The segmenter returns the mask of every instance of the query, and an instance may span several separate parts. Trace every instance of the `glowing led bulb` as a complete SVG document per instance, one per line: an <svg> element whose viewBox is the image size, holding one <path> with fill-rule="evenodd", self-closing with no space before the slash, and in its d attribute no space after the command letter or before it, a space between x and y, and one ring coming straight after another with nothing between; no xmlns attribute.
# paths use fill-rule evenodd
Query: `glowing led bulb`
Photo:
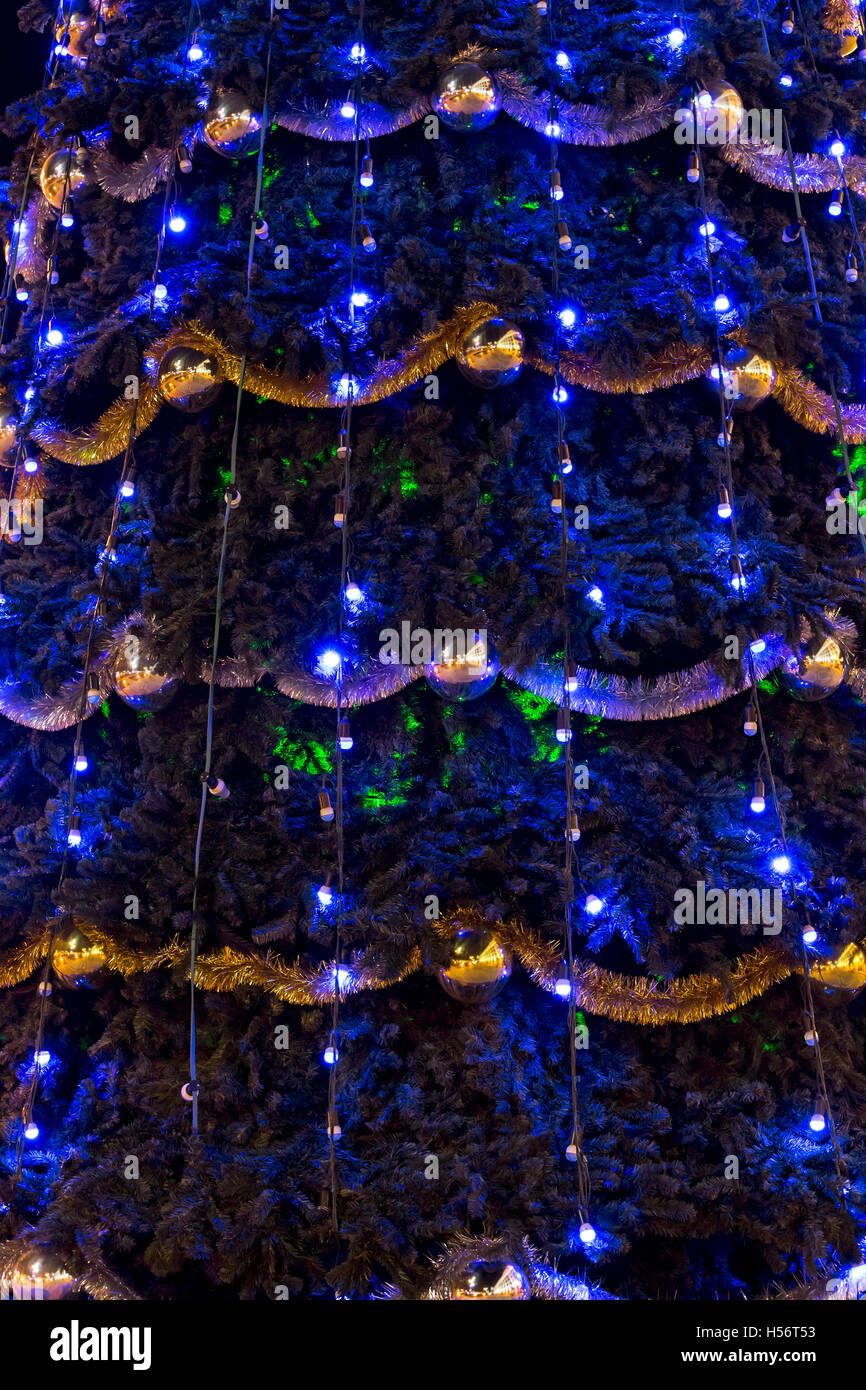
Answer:
<svg viewBox="0 0 866 1390"><path fill-rule="evenodd" d="M51 346L58 346L63 342L64 336L61 330L52 324L47 331L45 336L47 344Z"/></svg>
<svg viewBox="0 0 866 1390"><path fill-rule="evenodd" d="M24 471L29 474L35 474L38 470L39 467L38 460L29 455L25 459L23 465Z"/></svg>
<svg viewBox="0 0 866 1390"><path fill-rule="evenodd" d="M34 1052L34 1064L38 1067L45 1067L49 1065L51 1061L51 1055L50 1051L44 1049Z"/></svg>
<svg viewBox="0 0 866 1390"><path fill-rule="evenodd" d="M567 329L573 327L576 322L577 315L574 309L568 305L558 311L559 320L562 326Z"/></svg>
<svg viewBox="0 0 866 1390"><path fill-rule="evenodd" d="M803 944L808 945L812 945L817 940L818 936L817 930L812 925L808 925L803 931L801 937Z"/></svg>
<svg viewBox="0 0 866 1390"><path fill-rule="evenodd" d="M348 99L342 103L340 109L340 114L343 118L348 120L354 118L356 113L356 108L354 104L351 100Z"/></svg>
<svg viewBox="0 0 866 1390"><path fill-rule="evenodd" d="M26 1139L32 1141L38 1138L40 1131L35 1122L31 1120L28 1123L24 1131L24 1135Z"/></svg>
<svg viewBox="0 0 866 1390"><path fill-rule="evenodd" d="M567 978L560 978L555 982L554 991L558 997L565 998L569 998L572 992L571 985Z"/></svg>
<svg viewBox="0 0 866 1390"><path fill-rule="evenodd" d="M731 305L729 297L723 293L719 293L714 300L714 308L717 313L724 313L730 310Z"/></svg>
<svg viewBox="0 0 866 1390"><path fill-rule="evenodd" d="M816 1133L820 1133L824 1131L826 1127L826 1119L824 1115L820 1110L816 1110L809 1119L809 1126L812 1131Z"/></svg>
<svg viewBox="0 0 866 1390"><path fill-rule="evenodd" d="M668 41L671 47L675 50L680 49L685 41L686 36L684 31L679 24L675 24L669 33L668 37Z"/></svg>
<svg viewBox="0 0 866 1390"><path fill-rule="evenodd" d="M172 209L168 223L169 230L176 234L183 232L186 228L187 224L186 219L182 214Z"/></svg>
<svg viewBox="0 0 866 1390"><path fill-rule="evenodd" d="M339 1058L339 1050L335 1047L330 1045L323 1051L323 1060L325 1064L331 1066L335 1065Z"/></svg>
<svg viewBox="0 0 866 1390"><path fill-rule="evenodd" d="M200 62L204 55L204 51L196 39L192 40L187 55L190 62Z"/></svg>
<svg viewBox="0 0 866 1390"><path fill-rule="evenodd" d="M780 875L785 875L790 872L792 865L790 857L786 854L781 854L774 857L771 862L771 866L774 872Z"/></svg>
<svg viewBox="0 0 866 1390"><path fill-rule="evenodd" d="M587 592L587 598L597 606L601 606L603 603L603 592L598 585L593 585Z"/></svg>
<svg viewBox="0 0 866 1390"><path fill-rule="evenodd" d="M699 225L698 230L699 234L704 237L707 238L711 237L716 231L716 226L711 220L707 220Z"/></svg>
<svg viewBox="0 0 866 1390"><path fill-rule="evenodd" d="M336 672L341 663L340 653L333 649L327 649L320 655L318 663L321 669L328 673L332 673Z"/></svg>
<svg viewBox="0 0 866 1390"><path fill-rule="evenodd" d="M366 307L370 302L371 296L366 290L360 289L355 289L351 295L351 302L354 307Z"/></svg>
<svg viewBox="0 0 866 1390"><path fill-rule="evenodd" d="M585 903L585 909L591 915L596 916L603 910L604 904L603 900L593 893L589 893L586 898Z"/></svg>
<svg viewBox="0 0 866 1390"><path fill-rule="evenodd" d="M840 159L844 156L846 147L842 141L837 136L831 143L829 147L829 153L833 158Z"/></svg>
<svg viewBox="0 0 866 1390"><path fill-rule="evenodd" d="M125 478L120 484L119 489L119 493L122 498L127 500L133 497L135 493L135 485L132 478Z"/></svg>
<svg viewBox="0 0 866 1390"><path fill-rule="evenodd" d="M562 404L568 401L569 397L567 389L562 385L555 387L552 393L552 401L557 404Z"/></svg>
<svg viewBox="0 0 866 1390"><path fill-rule="evenodd" d="M317 895L320 905L324 907L331 905L333 902L333 892L329 885L326 884L319 887Z"/></svg>
<svg viewBox="0 0 866 1390"><path fill-rule="evenodd" d="M596 1239L596 1233L594 1228L591 1223L587 1221L583 1221L580 1225L578 1234L581 1242L588 1245L593 1243Z"/></svg>
<svg viewBox="0 0 866 1390"><path fill-rule="evenodd" d="M76 755L74 762L74 770L78 773L83 773L87 772L89 765L88 757L83 752Z"/></svg>

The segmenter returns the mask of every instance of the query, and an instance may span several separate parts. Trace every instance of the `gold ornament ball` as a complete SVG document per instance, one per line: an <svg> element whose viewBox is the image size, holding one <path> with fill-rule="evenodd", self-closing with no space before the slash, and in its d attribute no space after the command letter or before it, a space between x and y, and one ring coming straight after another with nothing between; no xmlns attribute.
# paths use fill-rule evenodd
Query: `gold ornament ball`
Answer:
<svg viewBox="0 0 866 1390"><path fill-rule="evenodd" d="M832 636L818 635L799 645L797 653L790 655L781 670L782 685L793 698L806 702L813 702L829 697L842 683L846 673L845 659L840 645Z"/></svg>
<svg viewBox="0 0 866 1390"><path fill-rule="evenodd" d="M434 112L447 127L459 132L474 132L485 128L493 122L501 107L501 96L495 81L485 69L473 62L458 62L446 71L437 84L433 102Z"/></svg>
<svg viewBox="0 0 866 1390"><path fill-rule="evenodd" d="M42 165L39 177L40 187L43 195L50 206L57 210L62 208L64 194L71 197L88 183L90 175L90 154L86 148L71 150L63 148L50 153Z"/></svg>
<svg viewBox="0 0 866 1390"><path fill-rule="evenodd" d="M486 389L492 389L512 383L519 374L525 360L525 346L523 334L513 322L496 317L479 324L465 335L458 348L456 358L461 373L473 384Z"/></svg>
<svg viewBox="0 0 866 1390"><path fill-rule="evenodd" d="M425 676L429 687L442 697L450 701L465 703L478 698L487 692L495 682L500 668L493 647L481 634L475 634L477 640L468 647L453 655L443 655L442 661L430 663L425 669Z"/></svg>
<svg viewBox="0 0 866 1390"><path fill-rule="evenodd" d="M166 669L166 664L161 662L151 633L144 629L128 631L112 666L112 677L115 691L126 704L136 710L159 714L172 702L181 686L181 674Z"/></svg>
<svg viewBox="0 0 866 1390"><path fill-rule="evenodd" d="M58 43L64 43L69 53L74 57L85 57L96 28L94 16L83 11L76 11L60 22L56 25L55 36Z"/></svg>
<svg viewBox="0 0 866 1390"><path fill-rule="evenodd" d="M452 943L449 959L437 972L438 981L449 995L463 1004L477 1004L487 1002L495 996L510 976L512 965L511 953L489 930L473 928L463 928L458 931Z"/></svg>
<svg viewBox="0 0 866 1390"><path fill-rule="evenodd" d="M840 57L844 59L849 57L857 51L857 36L850 34L844 34L839 36L840 50Z"/></svg>
<svg viewBox="0 0 866 1390"><path fill-rule="evenodd" d="M834 957L810 961L810 976L818 980L828 991L838 990L852 995L858 993L866 984L866 952L861 942L850 942Z"/></svg>
<svg viewBox="0 0 866 1390"><path fill-rule="evenodd" d="M465 1264L455 1275L451 1284L450 1300L504 1301L509 1300L529 1300L531 1291L528 1278L518 1266L505 1259L474 1259Z"/></svg>
<svg viewBox="0 0 866 1390"><path fill-rule="evenodd" d="M724 365L721 370L723 394L728 402L737 410L749 411L768 398L775 386L776 372L772 364L748 347L735 347L726 351ZM718 396L719 367L713 366L708 373L707 379L715 395Z"/></svg>
<svg viewBox="0 0 866 1390"><path fill-rule="evenodd" d="M189 413L196 413L207 408L217 399L223 379L217 357L194 346L178 343L166 351L159 364L156 375L156 385L164 399L180 410Z"/></svg>
<svg viewBox="0 0 866 1390"><path fill-rule="evenodd" d="M697 99L699 125L703 127L707 143L719 144L734 140L744 117L744 106L740 95L732 85L723 79L712 79L706 82Z"/></svg>
<svg viewBox="0 0 866 1390"><path fill-rule="evenodd" d="M7 409L0 409L0 459L4 458L15 446L17 435L17 421L12 411Z"/></svg>
<svg viewBox="0 0 866 1390"><path fill-rule="evenodd" d="M13 1300L32 1300L55 1301L62 1298L75 1287L75 1279L64 1267L62 1261L50 1253L37 1250L24 1257L11 1274L7 1284Z"/></svg>
<svg viewBox="0 0 866 1390"><path fill-rule="evenodd" d="M105 969L106 957L102 947L95 945L78 927L72 927L54 940L51 952L51 964L60 982L69 987L93 987Z"/></svg>
<svg viewBox="0 0 866 1390"><path fill-rule="evenodd" d="M258 152L261 135L261 115L253 110L247 98L236 90L221 90L213 95L203 118L202 131L204 139L211 149L228 158L248 156Z"/></svg>

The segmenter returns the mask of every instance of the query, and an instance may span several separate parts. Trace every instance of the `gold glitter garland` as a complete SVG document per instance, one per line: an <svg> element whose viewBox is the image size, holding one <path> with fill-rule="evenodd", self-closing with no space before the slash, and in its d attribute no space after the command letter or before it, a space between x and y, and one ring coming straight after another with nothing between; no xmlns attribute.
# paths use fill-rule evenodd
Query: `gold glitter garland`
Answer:
<svg viewBox="0 0 866 1390"><path fill-rule="evenodd" d="M706 376L713 360L709 346L681 343L668 344L645 359L639 371L610 371L599 359L586 357L573 350L563 350L560 360L560 372L569 383L604 394L647 394ZM354 399L357 406L381 401L426 378L454 355L467 332L497 314L496 306L484 301L459 309L451 320L417 339L400 358L382 363L368 382L360 384ZM129 438L133 401L119 400L87 430L68 431L50 421L37 424L30 432L46 453L66 463L83 466L103 462L123 452ZM776 366L776 382L772 395L794 420L815 433L835 433L836 423L832 399L795 368ZM247 364L243 383L254 395L291 407L334 408L342 403L325 378L299 382L266 367ZM216 334L195 322L179 326L153 346L153 355L158 359L182 344L215 357L220 378L238 384L242 359L231 353ZM148 382L141 389L136 420L136 436L153 422L165 403L156 384ZM866 439L866 405L852 404L841 409L847 436L853 443ZM552 375L554 363L538 349L526 353L527 364ZM739 342L743 333L734 333L731 338Z"/></svg>
<svg viewBox="0 0 866 1390"><path fill-rule="evenodd" d="M695 1022L731 1012L796 972L797 966L779 947L764 943L734 962L727 979L708 974L692 974L663 984L657 980L616 974L588 962L576 962L573 980L577 1007L613 1020L647 1026ZM333 1000L335 980L333 963L288 964L270 953L248 953L227 948L198 957L196 971L199 987L226 993L243 988L261 988L285 1003L318 1007ZM550 992L563 973L561 943L542 939L518 922L488 921L477 909L467 908L431 924L436 933L447 940L460 927L472 926L492 933L514 953L535 983ZM185 963L188 952L178 939L151 952L125 946L93 926L79 924L93 945L102 950L107 968L124 976ZM362 952L346 963L347 976L340 993L348 995L398 984L423 967L421 951L416 946L390 967L377 962L371 951ZM0 963L0 988L20 983L32 974L48 953L49 933L7 953Z"/></svg>

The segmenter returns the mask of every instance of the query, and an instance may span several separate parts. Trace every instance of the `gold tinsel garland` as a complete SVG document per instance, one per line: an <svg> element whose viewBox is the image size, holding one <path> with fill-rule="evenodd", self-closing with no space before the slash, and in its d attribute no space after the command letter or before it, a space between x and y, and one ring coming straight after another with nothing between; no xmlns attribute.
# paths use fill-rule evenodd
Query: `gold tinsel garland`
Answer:
<svg viewBox="0 0 866 1390"><path fill-rule="evenodd" d="M665 389L705 376L712 363L710 347L681 342L668 344L646 358L637 371L610 371L599 360L568 349L561 352L560 369L568 383L606 394L642 394ZM450 320L416 339L401 357L381 363L369 381L360 383L354 399L357 406L380 401L426 378L454 356L467 332L497 314L496 305L483 301L458 310ZM48 455L74 465L93 465L117 456L128 446L134 402L121 399L108 408L89 429L70 431L50 420L35 424L30 433ZM832 399L796 369L777 365L773 396L797 423L816 433L835 433L836 421ZM335 408L343 403L324 377L299 382L278 371L247 362L243 386L261 398L292 407ZM158 359L180 345L198 349L216 358L221 379L238 384L242 361L211 331L194 322L179 326L153 346L152 355ZM147 381L141 389L136 418L136 436L155 420L165 403L157 385ZM842 406L843 425L850 443L866 440L866 404ZM549 375L554 371L552 360L538 348L527 352L526 362Z"/></svg>
<svg viewBox="0 0 866 1390"><path fill-rule="evenodd" d="M573 978L577 1007L607 1018L647 1026L694 1022L731 1012L796 972L798 967L777 945L763 944L734 961L727 979L708 974L694 974L666 982L618 974L588 962L576 962ZM287 1003L316 1007L334 1000L334 963L288 964L270 953L244 952L227 947L198 957L196 971L199 987L225 993L243 988L259 988ZM470 907L430 924L439 935L447 939L460 927L470 926L492 932L519 960L535 983L550 992L562 973L562 946L554 940L543 940L519 922L490 921ZM107 968L125 976L167 966L184 966L189 950L177 940L151 951L125 946L94 926L77 924L93 945L102 950ZM396 985L423 967L421 950L415 946L392 967L383 967L368 950L346 962L347 980L341 986L342 996ZM49 932L0 956L0 988L20 983L33 973L49 951Z"/></svg>

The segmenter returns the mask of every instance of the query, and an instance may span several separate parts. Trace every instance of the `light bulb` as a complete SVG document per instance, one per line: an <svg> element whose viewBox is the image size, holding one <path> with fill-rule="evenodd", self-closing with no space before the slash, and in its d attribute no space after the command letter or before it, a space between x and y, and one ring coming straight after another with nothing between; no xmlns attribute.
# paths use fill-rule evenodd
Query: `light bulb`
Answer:
<svg viewBox="0 0 866 1390"><path fill-rule="evenodd" d="M833 198L828 207L828 214L833 217L837 217L841 216L843 210L842 201L842 194L841 189L834 192Z"/></svg>
<svg viewBox="0 0 866 1390"><path fill-rule="evenodd" d="M552 399L555 404L563 404L568 401L569 397L567 389L563 385L559 385L552 391Z"/></svg>
<svg viewBox="0 0 866 1390"><path fill-rule="evenodd" d="M572 694L578 690L578 683L576 666L573 660L567 660L564 664L564 690Z"/></svg>
<svg viewBox="0 0 866 1390"><path fill-rule="evenodd" d="M37 1067L45 1067L49 1065L51 1061L51 1055L50 1051L42 1049L44 1050L39 1050L34 1053L34 1062Z"/></svg>
<svg viewBox="0 0 866 1390"><path fill-rule="evenodd" d="M160 302L166 299L168 291L165 285L162 281L158 281L154 286L153 291L153 299Z"/></svg>
<svg viewBox="0 0 866 1390"><path fill-rule="evenodd" d="M786 89L793 87L793 80L792 76L786 73L782 73L779 77L778 81L780 86Z"/></svg>
<svg viewBox="0 0 866 1390"><path fill-rule="evenodd" d="M812 1131L816 1133L820 1133L824 1131L826 1127L826 1120L824 1115L819 1111L815 1111L811 1116L809 1122L809 1126Z"/></svg>
<svg viewBox="0 0 866 1390"><path fill-rule="evenodd" d="M766 650L766 641L762 638L755 638L749 644L749 650L754 655L758 655L762 653Z"/></svg>
<svg viewBox="0 0 866 1390"><path fill-rule="evenodd" d="M76 773L84 773L88 771L89 764L87 756L83 752L76 755L74 762L74 769Z"/></svg>
<svg viewBox="0 0 866 1390"><path fill-rule="evenodd" d="M593 603L598 606L603 605L603 592L599 586L593 585L587 592L587 598Z"/></svg>
<svg viewBox="0 0 866 1390"><path fill-rule="evenodd" d="M671 47L675 50L680 49L685 41L685 34L682 28L676 23L672 28L668 36L668 41Z"/></svg>
<svg viewBox="0 0 866 1390"><path fill-rule="evenodd" d="M330 1045L324 1049L323 1056L323 1060L325 1064L331 1066L335 1065L339 1058L339 1052L337 1048Z"/></svg>
<svg viewBox="0 0 866 1390"><path fill-rule="evenodd" d="M350 982L352 977L352 972L348 967L342 966L335 967L333 976L335 984L339 990L346 988Z"/></svg>
<svg viewBox="0 0 866 1390"><path fill-rule="evenodd" d="M716 231L716 226L711 220L707 220L699 225L698 230L699 234L704 237L707 238L711 237Z"/></svg>
<svg viewBox="0 0 866 1390"><path fill-rule="evenodd" d="M355 41L350 51L350 56L353 60L361 62L365 60L366 56L366 50L363 44Z"/></svg>
<svg viewBox="0 0 866 1390"><path fill-rule="evenodd" d="M727 489L724 485L720 485L718 492L717 515L721 520L728 520L732 515L732 507Z"/></svg>
<svg viewBox="0 0 866 1390"><path fill-rule="evenodd" d="M363 602L364 596L363 590L354 581L349 580L346 585L344 591L344 595L346 602L353 606L357 606Z"/></svg>
<svg viewBox="0 0 866 1390"><path fill-rule="evenodd" d="M569 998L572 992L571 985L567 978L560 978L555 982L554 991L558 997L565 998Z"/></svg>
<svg viewBox="0 0 866 1390"><path fill-rule="evenodd" d="M124 499L129 499L133 497L135 493L135 484L133 478L127 478L122 480L119 486L119 495Z"/></svg>
<svg viewBox="0 0 866 1390"><path fill-rule="evenodd" d="M562 132L562 128L558 120L552 119L545 124L545 134L550 138L558 140L561 136Z"/></svg>
<svg viewBox="0 0 866 1390"><path fill-rule="evenodd" d="M803 930L801 938L804 945L812 945L818 939L818 931L811 925L809 925Z"/></svg>
<svg viewBox="0 0 866 1390"><path fill-rule="evenodd" d="M766 803L764 793L764 783L759 778L755 783L754 792L749 806L754 814L762 814L766 808Z"/></svg>
<svg viewBox="0 0 866 1390"><path fill-rule="evenodd" d="M194 39L189 48L187 55L190 62L200 62L204 55L204 52L199 43Z"/></svg>
<svg viewBox="0 0 866 1390"><path fill-rule="evenodd" d="M572 730L570 726L569 714L567 710L559 710L557 716L557 722L555 734L556 740L561 743L568 743L572 738Z"/></svg>
<svg viewBox="0 0 866 1390"><path fill-rule="evenodd" d="M603 909L604 905L604 901L595 894L590 892L585 899L585 909L590 915L595 916L599 914Z"/></svg>
<svg viewBox="0 0 866 1390"><path fill-rule="evenodd" d="M361 170L359 177L359 183L361 187L366 188L372 187L374 182L373 167L372 156L366 155L363 160Z"/></svg>
<svg viewBox="0 0 866 1390"><path fill-rule="evenodd" d="M366 307L370 302L371 297L367 291L362 289L356 289L351 294L351 302L354 307Z"/></svg>
<svg viewBox="0 0 866 1390"><path fill-rule="evenodd" d="M180 213L173 210L170 215L168 223L169 230L176 234L182 232L186 229L187 223L186 218Z"/></svg>
<svg viewBox="0 0 866 1390"><path fill-rule="evenodd" d="M337 740L341 751L350 752L354 745L354 740L350 728L348 719L342 719L339 724Z"/></svg>
<svg viewBox="0 0 866 1390"><path fill-rule="evenodd" d="M38 1138L40 1131L35 1122L31 1120L28 1123L24 1131L24 1135L26 1139L32 1141Z"/></svg>
<svg viewBox="0 0 866 1390"><path fill-rule="evenodd" d="M596 1239L596 1233L594 1228L589 1221L583 1221L579 1228L579 1237L582 1243L587 1244L592 1244Z"/></svg>
<svg viewBox="0 0 866 1390"><path fill-rule="evenodd" d="M725 313L730 309L731 305L729 297L723 293L719 293L714 300L714 308L717 313Z"/></svg>
<svg viewBox="0 0 866 1390"><path fill-rule="evenodd" d="M68 845L74 849L80 846L82 839L80 824L80 815L74 814L70 819L67 838Z"/></svg>
<svg viewBox="0 0 866 1390"><path fill-rule="evenodd" d="M786 854L781 854L774 857L771 862L771 866L774 872L780 875L785 875L790 872L792 865L790 857Z"/></svg>
<svg viewBox="0 0 866 1390"><path fill-rule="evenodd" d="M64 341L64 335L60 329L53 325L46 331L46 342L51 346L58 346Z"/></svg>
<svg viewBox="0 0 866 1390"><path fill-rule="evenodd" d="M333 649L327 649L320 655L318 663L321 669L328 673L333 673L337 671L341 663L340 653Z"/></svg>
<svg viewBox="0 0 866 1390"><path fill-rule="evenodd" d="M837 137L831 143L829 147L829 154L836 159L840 159L844 156L846 147L844 143Z"/></svg>
<svg viewBox="0 0 866 1390"><path fill-rule="evenodd" d="M326 884L319 887L317 895L320 905L324 907L332 904L333 900L333 892L329 886Z"/></svg>
<svg viewBox="0 0 866 1390"><path fill-rule="evenodd" d="M562 70L570 70L572 65L570 57L565 51L561 50L557 52L555 59L556 66Z"/></svg>
<svg viewBox="0 0 866 1390"><path fill-rule="evenodd" d="M356 109L354 104L351 100L347 100L343 102L340 108L340 114L345 120L353 119L356 113Z"/></svg>
<svg viewBox="0 0 866 1390"><path fill-rule="evenodd" d="M558 316L562 326L567 329L573 327L576 322L577 315L574 309L568 305L559 310Z"/></svg>
<svg viewBox="0 0 866 1390"><path fill-rule="evenodd" d="M25 459L23 465L24 471L29 474L35 474L38 470L39 466L38 461L33 457L28 455Z"/></svg>

